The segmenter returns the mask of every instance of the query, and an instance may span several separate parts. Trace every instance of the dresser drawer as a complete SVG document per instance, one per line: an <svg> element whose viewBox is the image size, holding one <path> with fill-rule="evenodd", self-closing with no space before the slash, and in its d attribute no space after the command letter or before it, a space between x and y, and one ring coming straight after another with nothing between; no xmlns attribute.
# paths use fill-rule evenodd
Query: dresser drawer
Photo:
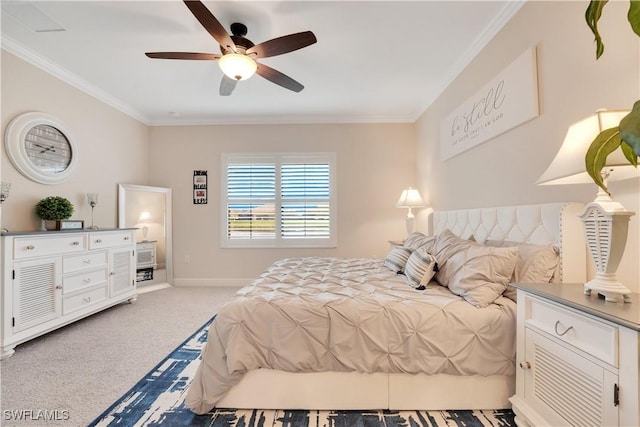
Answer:
<svg viewBox="0 0 640 427"><path fill-rule="evenodd" d="M108 289L106 285L97 287L96 287L72 296L65 297L63 301L63 314L67 314L74 311L107 299L108 293Z"/></svg>
<svg viewBox="0 0 640 427"><path fill-rule="evenodd" d="M102 283L106 283L107 279L107 271L106 267L101 269L87 272L86 273L63 277L63 293L66 294L76 291L80 289L87 288Z"/></svg>
<svg viewBox="0 0 640 427"><path fill-rule="evenodd" d="M615 367L618 367L618 329L613 326L576 312L526 295L525 300L525 321L527 326L532 326Z"/></svg>
<svg viewBox="0 0 640 427"><path fill-rule="evenodd" d="M46 256L60 254L64 253L79 252L86 250L86 240L84 234L64 234L66 235L25 237L15 238L13 247L14 255L14 259L23 259L33 257Z"/></svg>
<svg viewBox="0 0 640 427"><path fill-rule="evenodd" d="M68 256L63 256L63 274L66 274L87 269L91 269L107 265L107 260L106 251L96 251L94 252L86 252L81 254Z"/></svg>
<svg viewBox="0 0 640 427"><path fill-rule="evenodd" d="M121 246L131 244L133 240L133 231L123 231L121 232L107 232L89 233L89 249L97 249Z"/></svg>

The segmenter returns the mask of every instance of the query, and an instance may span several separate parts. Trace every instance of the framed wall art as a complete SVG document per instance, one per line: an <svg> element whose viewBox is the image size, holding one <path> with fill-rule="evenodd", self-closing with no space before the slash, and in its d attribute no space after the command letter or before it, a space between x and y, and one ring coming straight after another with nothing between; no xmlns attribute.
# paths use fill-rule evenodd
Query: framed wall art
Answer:
<svg viewBox="0 0 640 427"><path fill-rule="evenodd" d="M446 160L495 137L538 116L539 114L536 57L536 49L533 45L523 53L472 96L454 110L442 120L440 128L441 156L442 160Z"/></svg>
<svg viewBox="0 0 640 427"><path fill-rule="evenodd" d="M193 204L207 204L207 170L194 170L193 177Z"/></svg>

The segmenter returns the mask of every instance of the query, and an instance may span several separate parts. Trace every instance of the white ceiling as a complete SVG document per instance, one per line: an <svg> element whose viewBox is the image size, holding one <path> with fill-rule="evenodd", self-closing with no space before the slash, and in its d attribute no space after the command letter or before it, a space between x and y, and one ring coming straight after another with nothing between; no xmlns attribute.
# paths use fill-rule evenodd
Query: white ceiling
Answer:
<svg viewBox="0 0 640 427"><path fill-rule="evenodd" d="M143 53L150 51L183 51L220 53L218 45L181 1L36 1L2 0L2 47L149 125L240 123L335 123L358 122L413 122L523 4L517 1L207 1L203 2L227 30L232 22L241 22L248 26L247 38L257 43L287 34L312 30L319 42L303 49L260 61L302 83L306 88L299 93L289 91L258 76L239 83L230 97L217 95L222 73L215 61L185 61L149 59ZM30 26L50 30L57 26L65 31L34 31Z"/></svg>

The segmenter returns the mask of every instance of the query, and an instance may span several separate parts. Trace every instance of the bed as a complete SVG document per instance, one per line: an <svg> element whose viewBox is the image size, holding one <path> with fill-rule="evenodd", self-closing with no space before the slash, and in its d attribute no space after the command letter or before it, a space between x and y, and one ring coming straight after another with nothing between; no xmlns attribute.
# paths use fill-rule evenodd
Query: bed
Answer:
<svg viewBox="0 0 640 427"><path fill-rule="evenodd" d="M412 261L419 252L426 259L432 252L441 267L433 280L409 285L411 260L406 262L404 274L397 274L390 264L391 252L386 259L292 258L278 261L220 310L209 331L208 341L185 398L185 404L195 413L204 413L214 407L281 409L507 409L515 388L515 302L507 296L508 282L514 280L518 268L533 264L522 256L533 248L552 248L558 256L547 281L582 282L586 275L586 251L581 223L577 216L584 206L576 203L549 203L545 204L433 212L431 235L410 251ZM463 287L478 276L473 262L490 264L489 270L499 278L500 286Z"/></svg>

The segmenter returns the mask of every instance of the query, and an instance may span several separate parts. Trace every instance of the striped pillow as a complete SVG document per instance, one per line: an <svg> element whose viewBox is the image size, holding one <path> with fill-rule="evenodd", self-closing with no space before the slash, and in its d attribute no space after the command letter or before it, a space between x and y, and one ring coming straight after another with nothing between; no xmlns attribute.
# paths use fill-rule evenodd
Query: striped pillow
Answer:
<svg viewBox="0 0 640 427"><path fill-rule="evenodd" d="M384 262L384 266L390 269L396 273L402 272L412 252L410 249L403 246L393 246L391 249Z"/></svg>
<svg viewBox="0 0 640 427"><path fill-rule="evenodd" d="M417 289L423 289L435 275L437 268L437 263L435 257L427 252L425 248L421 247L412 253L407 261L405 269L405 274L411 286Z"/></svg>

